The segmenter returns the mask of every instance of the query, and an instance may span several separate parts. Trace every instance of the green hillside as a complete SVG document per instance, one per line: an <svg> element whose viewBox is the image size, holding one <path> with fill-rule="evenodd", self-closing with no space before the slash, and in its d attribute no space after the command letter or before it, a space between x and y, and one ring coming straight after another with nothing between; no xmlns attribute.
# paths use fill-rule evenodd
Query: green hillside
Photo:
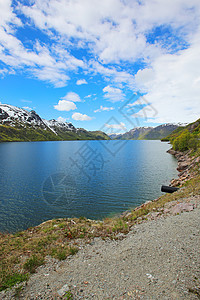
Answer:
<svg viewBox="0 0 200 300"><path fill-rule="evenodd" d="M180 127L175 130L169 135L162 139L162 141L170 141L170 142L172 145L174 150L181 151L185 151L190 149L194 149L195 150L200 147L200 119L198 119L198 120L194 122L189 124L186 126Z"/></svg>
<svg viewBox="0 0 200 300"><path fill-rule="evenodd" d="M106 134L100 131L94 131L78 130L77 133L73 131L60 131L57 135L50 130L45 130L38 127L37 129L30 126L23 127L21 126L16 127L3 125L0 125L0 142L23 141L50 141L73 140L91 140L110 139Z"/></svg>

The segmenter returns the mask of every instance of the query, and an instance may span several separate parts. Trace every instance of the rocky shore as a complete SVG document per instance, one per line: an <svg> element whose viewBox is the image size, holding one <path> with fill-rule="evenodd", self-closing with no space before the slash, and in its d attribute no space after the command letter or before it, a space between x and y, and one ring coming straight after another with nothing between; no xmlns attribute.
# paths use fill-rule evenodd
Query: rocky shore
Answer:
<svg viewBox="0 0 200 300"><path fill-rule="evenodd" d="M200 161L200 157L192 156L191 157L192 150L187 151L183 153L183 152L172 150L174 149L169 149L167 152L171 154L178 160L178 164L177 169L180 173L178 174L179 178L177 179L172 179L170 183L170 185L175 187L177 186L181 187L184 183L185 182L190 179L195 177L199 170L195 168L199 163Z"/></svg>

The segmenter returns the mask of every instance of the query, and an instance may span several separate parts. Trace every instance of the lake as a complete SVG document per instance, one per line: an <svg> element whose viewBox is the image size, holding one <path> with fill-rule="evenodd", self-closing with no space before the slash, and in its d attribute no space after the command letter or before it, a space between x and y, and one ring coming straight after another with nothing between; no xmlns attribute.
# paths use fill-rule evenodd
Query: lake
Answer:
<svg viewBox="0 0 200 300"><path fill-rule="evenodd" d="M158 141L141 141L137 140L123 141L112 140L110 141L80 141L42 142L0 143L0 232L15 232L37 225L46 220L55 218L84 216L93 219L97 219L112 215L140 205L148 200L152 200L161 195L160 189L162 184L168 185L170 180L177 176L177 163L176 158L165 152L170 148L169 144Z"/></svg>

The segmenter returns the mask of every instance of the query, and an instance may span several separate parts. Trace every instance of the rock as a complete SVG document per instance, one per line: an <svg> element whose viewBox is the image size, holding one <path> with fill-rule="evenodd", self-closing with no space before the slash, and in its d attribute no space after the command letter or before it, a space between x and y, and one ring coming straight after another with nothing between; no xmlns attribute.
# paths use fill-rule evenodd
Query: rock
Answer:
<svg viewBox="0 0 200 300"><path fill-rule="evenodd" d="M151 282L156 283L157 283L157 279L151 274L147 274L149 273L146 274L148 278L148 280L149 278Z"/></svg>
<svg viewBox="0 0 200 300"><path fill-rule="evenodd" d="M189 165L189 162L187 161L182 162L178 163L177 171L178 169L178 171L182 171L186 169Z"/></svg>
<svg viewBox="0 0 200 300"><path fill-rule="evenodd" d="M152 212L150 215L151 220L152 219L155 219L162 214L160 213L162 212Z"/></svg>
<svg viewBox="0 0 200 300"><path fill-rule="evenodd" d="M172 155L176 155L177 153L177 151L176 151L171 148L172 149L170 149L166 152Z"/></svg>
<svg viewBox="0 0 200 300"><path fill-rule="evenodd" d="M122 217L126 217L130 215L132 213L128 210L122 213L121 214L120 216Z"/></svg>
<svg viewBox="0 0 200 300"><path fill-rule="evenodd" d="M184 211L188 212L193 210L194 208L194 204L188 203L179 203L177 204L173 207L171 209L171 213L174 215L179 214Z"/></svg>
<svg viewBox="0 0 200 300"><path fill-rule="evenodd" d="M195 163L199 163L200 161L200 157L198 157L195 159Z"/></svg>
<svg viewBox="0 0 200 300"><path fill-rule="evenodd" d="M152 202L153 201L146 201L144 204L146 205Z"/></svg>
<svg viewBox="0 0 200 300"><path fill-rule="evenodd" d="M173 181L172 179L170 186L171 186L175 187L179 185L181 181L178 179L174 179Z"/></svg>
<svg viewBox="0 0 200 300"><path fill-rule="evenodd" d="M57 292L60 297L63 297L68 290L69 292L69 287L66 283L60 290L57 291L59 292Z"/></svg>

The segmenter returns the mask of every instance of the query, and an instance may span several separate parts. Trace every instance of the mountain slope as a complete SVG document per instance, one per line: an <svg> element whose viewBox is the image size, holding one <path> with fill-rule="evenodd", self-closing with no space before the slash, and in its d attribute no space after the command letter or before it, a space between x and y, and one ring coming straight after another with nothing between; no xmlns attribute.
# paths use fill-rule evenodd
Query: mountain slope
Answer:
<svg viewBox="0 0 200 300"><path fill-rule="evenodd" d="M107 135L101 132L94 131L94 132L83 129L78 129L74 127L72 123L60 122L54 119L49 121L43 119L34 111L29 112L24 109L9 105L5 104L0 104L0 142L13 141L33 141L64 140L83 140L110 139Z"/></svg>
<svg viewBox="0 0 200 300"><path fill-rule="evenodd" d="M161 125L151 129L151 130L144 135L144 139L153 140L159 140L165 137L175 130L176 129L178 128L178 125L170 124L165 124Z"/></svg>
<svg viewBox="0 0 200 300"><path fill-rule="evenodd" d="M200 119L198 119L198 120L185 126L180 127L175 130L170 134L161 140L164 141L170 141L170 142L172 145L174 150L183 151L189 150L190 149L197 150L198 147L199 149L200 143Z"/></svg>
<svg viewBox="0 0 200 300"><path fill-rule="evenodd" d="M178 125L170 124L164 124L156 127L139 127L131 129L130 131L125 133L121 135L116 136L112 136L113 139L128 140L159 140L165 137L178 128Z"/></svg>

